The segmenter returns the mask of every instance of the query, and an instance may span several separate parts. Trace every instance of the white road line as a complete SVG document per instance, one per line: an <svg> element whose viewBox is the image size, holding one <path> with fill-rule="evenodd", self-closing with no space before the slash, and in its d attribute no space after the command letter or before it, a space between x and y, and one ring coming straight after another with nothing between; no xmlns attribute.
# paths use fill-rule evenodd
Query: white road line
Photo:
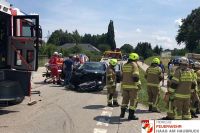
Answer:
<svg viewBox="0 0 200 133"><path fill-rule="evenodd" d="M95 128L94 129L93 133L107 133L107 129L103 129Z"/></svg>
<svg viewBox="0 0 200 133"><path fill-rule="evenodd" d="M111 117L112 116L112 112L110 111L103 111L101 114L101 116L106 116Z"/></svg>
<svg viewBox="0 0 200 133"><path fill-rule="evenodd" d="M113 108L111 107L104 107L103 110L113 110Z"/></svg>
<svg viewBox="0 0 200 133"><path fill-rule="evenodd" d="M100 118L97 123L96 125L99 126L106 126L107 127L109 125L110 119L102 118Z"/></svg>
<svg viewBox="0 0 200 133"><path fill-rule="evenodd" d="M101 114L101 116L98 120L97 124L95 125L99 126L108 127L109 125L111 115L112 117L112 112L113 108L111 107L107 107L103 108L103 110ZM94 128L94 129L93 133L107 133L107 129L99 128Z"/></svg>

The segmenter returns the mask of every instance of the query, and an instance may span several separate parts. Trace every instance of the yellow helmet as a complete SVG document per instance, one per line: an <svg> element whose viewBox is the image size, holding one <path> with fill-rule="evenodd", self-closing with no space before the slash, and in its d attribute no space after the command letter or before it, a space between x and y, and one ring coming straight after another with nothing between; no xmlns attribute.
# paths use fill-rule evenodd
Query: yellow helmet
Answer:
<svg viewBox="0 0 200 133"><path fill-rule="evenodd" d="M152 63L156 64L160 64L160 59L158 58L154 58L152 61Z"/></svg>
<svg viewBox="0 0 200 133"><path fill-rule="evenodd" d="M138 60L139 59L139 55L136 53L130 53L129 55L129 59L134 60Z"/></svg>
<svg viewBox="0 0 200 133"><path fill-rule="evenodd" d="M113 66L116 66L117 64L117 59L110 59L109 64Z"/></svg>

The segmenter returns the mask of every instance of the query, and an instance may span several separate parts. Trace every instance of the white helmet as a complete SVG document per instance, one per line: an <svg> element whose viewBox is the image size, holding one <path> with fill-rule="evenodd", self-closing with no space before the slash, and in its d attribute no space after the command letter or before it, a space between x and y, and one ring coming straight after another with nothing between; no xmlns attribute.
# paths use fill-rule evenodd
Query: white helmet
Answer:
<svg viewBox="0 0 200 133"><path fill-rule="evenodd" d="M58 52L54 52L53 55L58 55Z"/></svg>
<svg viewBox="0 0 200 133"><path fill-rule="evenodd" d="M188 58L184 57L180 57L182 58L179 58L179 64L185 64L185 65L189 64L189 62Z"/></svg>
<svg viewBox="0 0 200 133"><path fill-rule="evenodd" d="M195 63L194 61L194 67L196 68L200 68L200 62L196 61Z"/></svg>
<svg viewBox="0 0 200 133"><path fill-rule="evenodd" d="M63 54L61 53L59 53L59 55L61 58Z"/></svg>

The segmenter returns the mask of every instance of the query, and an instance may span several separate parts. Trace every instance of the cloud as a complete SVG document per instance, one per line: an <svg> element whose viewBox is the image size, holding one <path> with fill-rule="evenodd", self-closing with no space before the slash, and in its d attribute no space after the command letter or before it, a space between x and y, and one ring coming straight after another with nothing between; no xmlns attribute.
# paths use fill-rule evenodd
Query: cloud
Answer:
<svg viewBox="0 0 200 133"><path fill-rule="evenodd" d="M136 31L137 33L141 33L143 31L141 29L137 28Z"/></svg>
<svg viewBox="0 0 200 133"><path fill-rule="evenodd" d="M180 18L174 21L174 22L176 26L181 26L182 24L182 18Z"/></svg>
<svg viewBox="0 0 200 133"><path fill-rule="evenodd" d="M158 35L154 35L154 39L159 42L164 43L171 43L172 41L172 39L170 37Z"/></svg>

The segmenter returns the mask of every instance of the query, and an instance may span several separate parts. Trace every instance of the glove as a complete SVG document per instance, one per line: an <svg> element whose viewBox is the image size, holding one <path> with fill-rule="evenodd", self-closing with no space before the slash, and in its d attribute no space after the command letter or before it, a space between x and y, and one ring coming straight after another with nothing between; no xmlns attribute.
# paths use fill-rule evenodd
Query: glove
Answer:
<svg viewBox="0 0 200 133"><path fill-rule="evenodd" d="M138 82L140 80L138 79L140 78L136 77L131 78L133 79L133 82Z"/></svg>
<svg viewBox="0 0 200 133"><path fill-rule="evenodd" d="M172 77L174 76L169 76L168 79L171 80L172 80Z"/></svg>
<svg viewBox="0 0 200 133"><path fill-rule="evenodd" d="M175 83L171 83L171 86L170 87L174 89L176 89L178 86L179 85Z"/></svg>
<svg viewBox="0 0 200 133"><path fill-rule="evenodd" d="M191 89L195 89L196 88L196 84L194 83L192 83L192 85Z"/></svg>
<svg viewBox="0 0 200 133"><path fill-rule="evenodd" d="M159 81L162 81L163 79L164 78L160 76L159 79Z"/></svg>

